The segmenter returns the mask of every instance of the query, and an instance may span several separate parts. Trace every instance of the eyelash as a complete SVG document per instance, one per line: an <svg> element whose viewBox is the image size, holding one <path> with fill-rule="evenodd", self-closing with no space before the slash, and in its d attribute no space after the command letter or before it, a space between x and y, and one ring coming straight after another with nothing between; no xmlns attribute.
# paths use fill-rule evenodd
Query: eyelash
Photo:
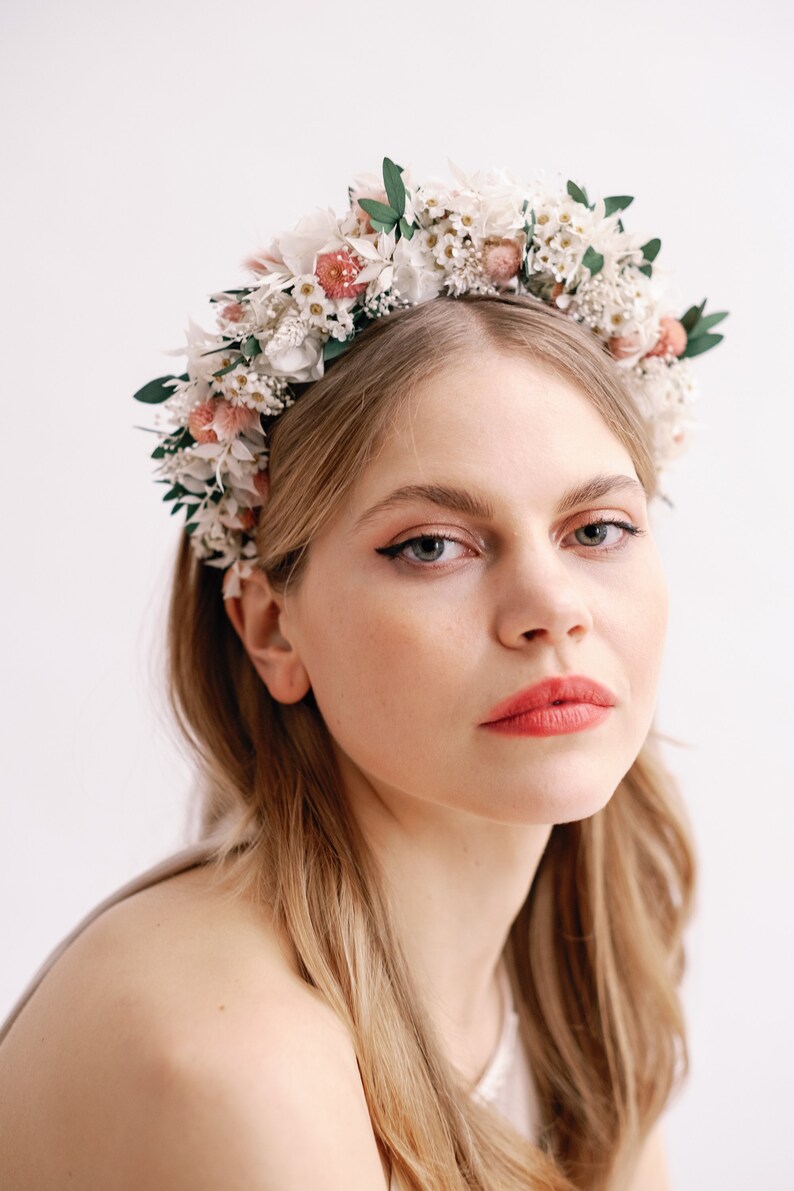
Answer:
<svg viewBox="0 0 794 1191"><path fill-rule="evenodd" d="M404 557L402 553L407 547L415 543L427 540L434 541L450 541L465 546L469 544L452 535L437 533L424 533L387 547L376 548L376 552L394 560L398 558L412 566L416 566L423 569L441 569L448 565L438 561L430 563ZM613 525L619 527L632 537L644 535L646 531L626 521L606 518L602 519L596 518L573 528L569 533L574 533L582 529L603 525ZM620 543L602 548L595 548L592 552L606 554L621 550L627 545L629 538L625 537Z"/></svg>

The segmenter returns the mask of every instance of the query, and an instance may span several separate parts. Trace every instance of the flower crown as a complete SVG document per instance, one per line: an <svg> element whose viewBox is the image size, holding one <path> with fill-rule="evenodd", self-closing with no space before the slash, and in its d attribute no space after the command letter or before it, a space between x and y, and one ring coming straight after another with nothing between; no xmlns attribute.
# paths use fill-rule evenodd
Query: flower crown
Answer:
<svg viewBox="0 0 794 1191"><path fill-rule="evenodd" d="M151 452L172 513L185 508L185 527L197 556L210 566L233 570L223 596L237 596L257 554L254 538L259 514L268 497L267 426L297 399L293 385L313 382L376 317L444 295L522 293L561 310L597 335L624 370L640 410L652 426L655 463L659 471L684 451L696 389L686 360L714 347L724 337L711 331L728 312L704 314L705 301L674 316L674 300L660 289L654 274L661 241L626 233L620 215L633 200L629 195L589 199L585 189L572 181L537 179L525 185L503 169L467 176L449 161L456 188L433 181L415 182L410 172L384 157L382 182L375 174L358 175L348 189L349 207L342 217L318 208L245 263L255 277L253 284L211 295L218 330L211 335L190 321L187 347L168 354L187 355L187 372L154 379L133 395L141 402L162 405L164 416L157 416L159 443Z"/></svg>

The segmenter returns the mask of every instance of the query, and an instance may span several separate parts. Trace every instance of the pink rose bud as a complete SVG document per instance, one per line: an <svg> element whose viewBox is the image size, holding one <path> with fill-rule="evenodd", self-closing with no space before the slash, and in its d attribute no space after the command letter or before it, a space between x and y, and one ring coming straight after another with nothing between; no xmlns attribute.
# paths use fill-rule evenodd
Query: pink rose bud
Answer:
<svg viewBox="0 0 794 1191"><path fill-rule="evenodd" d="M239 322L242 318L244 314L244 310L242 304L238 302L226 304L221 310L220 314L223 319L233 322Z"/></svg>
<svg viewBox="0 0 794 1191"><path fill-rule="evenodd" d="M197 443L201 444L214 443L218 441L218 437L212 426L215 416L217 401L213 399L198 405L189 415L187 425L189 432Z"/></svg>
<svg viewBox="0 0 794 1191"><path fill-rule="evenodd" d="M493 282L504 283L511 279L519 270L521 263L521 248L517 242L508 238L489 237L484 242L482 259L485 272Z"/></svg>
<svg viewBox="0 0 794 1191"><path fill-rule="evenodd" d="M646 357L667 355L680 356L687 346L687 332L680 321L671 317L661 317L661 331L659 339L652 349L646 353Z"/></svg>
<svg viewBox="0 0 794 1191"><path fill-rule="evenodd" d="M315 272L321 287L329 298L345 298L355 296L367 290L367 284L355 284L355 278L364 266L348 250L343 249L319 255L316 262Z"/></svg>
<svg viewBox="0 0 794 1191"><path fill-rule="evenodd" d="M358 200L362 198L376 200L389 206L389 199L384 189L362 189L357 191L353 191L350 197L351 206L354 210L359 223L365 233L373 233L375 229L372 226L369 215L359 204Z"/></svg>
<svg viewBox="0 0 794 1191"><path fill-rule="evenodd" d="M253 479L254 486L264 502L268 499L270 492L270 484L268 470L259 470L254 474Z"/></svg>

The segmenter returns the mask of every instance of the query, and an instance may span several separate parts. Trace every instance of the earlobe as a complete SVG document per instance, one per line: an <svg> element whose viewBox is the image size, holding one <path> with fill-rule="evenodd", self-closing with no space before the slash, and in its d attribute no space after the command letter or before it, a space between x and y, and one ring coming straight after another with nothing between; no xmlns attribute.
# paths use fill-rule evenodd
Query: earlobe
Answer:
<svg viewBox="0 0 794 1191"><path fill-rule="evenodd" d="M274 593L265 574L258 569L243 581L241 595L223 600L230 620L253 664L274 699L284 703L298 702L312 688L308 674L294 646L282 633L283 598Z"/></svg>

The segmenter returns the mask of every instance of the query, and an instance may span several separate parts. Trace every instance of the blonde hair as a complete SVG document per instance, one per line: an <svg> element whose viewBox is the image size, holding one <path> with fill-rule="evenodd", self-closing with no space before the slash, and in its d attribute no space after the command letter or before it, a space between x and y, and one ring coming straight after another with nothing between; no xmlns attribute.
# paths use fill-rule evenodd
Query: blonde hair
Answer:
<svg viewBox="0 0 794 1191"><path fill-rule="evenodd" d="M198 757L204 788L202 828L217 859L233 860L234 889L266 900L293 942L303 977L321 992L351 1032L375 1134L405 1187L423 1191L620 1189L628 1184L644 1140L689 1068L679 986L684 967L682 934L692 909L696 865L689 826L673 779L660 760L655 727L607 805L584 821L555 825L525 903L510 931L506 954L522 1030L542 1108L541 1136L533 1146L467 1093L439 1049L393 931L372 856L347 808L327 729L310 692L297 704L277 703L258 676L223 609L221 572L198 562L184 537L178 552L169 613L169 685L177 721ZM421 303L378 319L274 424L270 438L271 496L256 539L260 565L275 591L300 583L311 542L373 459L391 424L422 379L484 348L523 355L568 377L589 398L629 452L650 500L658 492L648 427L639 415L620 370L592 335L562 313L526 297L470 295Z"/></svg>

